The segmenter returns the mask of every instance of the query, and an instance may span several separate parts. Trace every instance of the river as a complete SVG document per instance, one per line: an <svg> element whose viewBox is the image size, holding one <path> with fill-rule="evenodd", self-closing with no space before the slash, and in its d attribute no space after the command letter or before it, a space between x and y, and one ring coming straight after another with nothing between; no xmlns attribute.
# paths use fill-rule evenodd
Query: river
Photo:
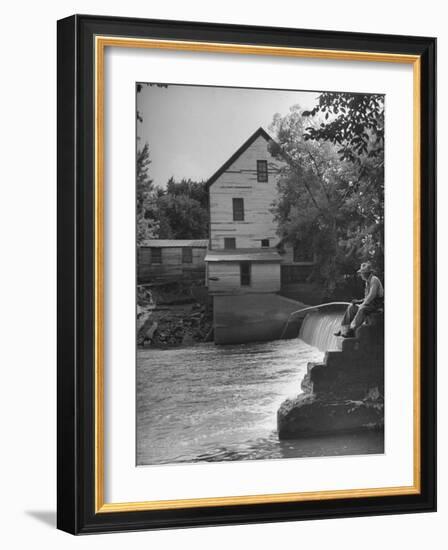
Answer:
<svg viewBox="0 0 448 550"><path fill-rule="evenodd" d="M137 361L137 465L145 465L190 462L363 454L383 452L383 435L376 433L337 436L280 442L276 433L276 415L278 407L286 398L296 396L300 391L300 384L309 361L320 361L324 354L298 339L252 344L217 346L212 343L183 348L138 350Z"/></svg>

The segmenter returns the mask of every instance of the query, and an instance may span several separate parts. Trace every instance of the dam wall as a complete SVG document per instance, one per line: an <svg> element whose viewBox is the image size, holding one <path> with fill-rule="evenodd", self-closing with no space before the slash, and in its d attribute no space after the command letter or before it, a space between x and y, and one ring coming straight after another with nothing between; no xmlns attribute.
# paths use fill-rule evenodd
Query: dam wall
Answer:
<svg viewBox="0 0 448 550"><path fill-rule="evenodd" d="M214 340L216 344L235 344L268 341L284 338L293 338L297 337L303 317L298 316L288 323L290 314L306 305L274 293L253 293L240 295L213 295L213 314ZM287 331L283 330L288 322Z"/></svg>

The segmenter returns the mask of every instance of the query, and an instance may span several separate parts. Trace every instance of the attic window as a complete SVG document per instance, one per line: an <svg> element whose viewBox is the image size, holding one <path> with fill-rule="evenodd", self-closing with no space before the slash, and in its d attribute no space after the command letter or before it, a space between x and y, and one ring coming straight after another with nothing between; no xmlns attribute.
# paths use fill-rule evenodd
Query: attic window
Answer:
<svg viewBox="0 0 448 550"><path fill-rule="evenodd" d="M261 247L266 248L264 247L268 248L270 246L270 242L269 239L262 239L261 242Z"/></svg>
<svg viewBox="0 0 448 550"><path fill-rule="evenodd" d="M268 180L268 176L267 161L265 160L257 160L257 182L267 182Z"/></svg>

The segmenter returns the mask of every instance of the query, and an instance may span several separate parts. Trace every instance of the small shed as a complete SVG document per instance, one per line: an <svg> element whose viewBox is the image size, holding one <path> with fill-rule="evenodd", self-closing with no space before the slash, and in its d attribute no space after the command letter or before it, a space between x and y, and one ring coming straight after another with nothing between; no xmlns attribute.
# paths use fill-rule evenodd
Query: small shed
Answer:
<svg viewBox="0 0 448 550"><path fill-rule="evenodd" d="M183 277L192 278L204 278L205 274L205 258L208 245L208 239L193 239L189 240L171 239L151 239L143 242L138 248L138 257L137 261L138 273L138 280L142 282L150 280L161 280L178 279Z"/></svg>

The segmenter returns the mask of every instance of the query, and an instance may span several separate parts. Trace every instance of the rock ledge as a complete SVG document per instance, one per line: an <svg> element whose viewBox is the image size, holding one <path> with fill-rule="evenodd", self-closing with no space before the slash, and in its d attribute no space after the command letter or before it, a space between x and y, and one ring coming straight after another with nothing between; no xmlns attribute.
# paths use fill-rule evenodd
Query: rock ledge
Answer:
<svg viewBox="0 0 448 550"><path fill-rule="evenodd" d="M293 399L289 399L282 403L277 414L278 435L280 439L293 439L345 432L379 429L384 428L384 325L382 315L375 315L370 318L368 323L359 328L355 338L340 340L340 350L326 352L323 363L309 363L307 373L301 384L302 393Z"/></svg>

